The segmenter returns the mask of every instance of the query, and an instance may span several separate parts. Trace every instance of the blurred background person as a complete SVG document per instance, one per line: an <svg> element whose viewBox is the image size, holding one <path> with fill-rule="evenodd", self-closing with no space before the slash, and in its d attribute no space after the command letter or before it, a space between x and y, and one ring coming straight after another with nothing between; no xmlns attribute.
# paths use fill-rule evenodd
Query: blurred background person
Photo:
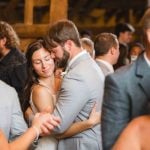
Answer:
<svg viewBox="0 0 150 150"><path fill-rule="evenodd" d="M117 36L111 33L100 33L102 34L98 34L95 39L94 43L95 55L95 60L103 72L105 76L109 74L114 72L113 65L116 64L117 61L119 56L119 43L117 39Z"/></svg>
<svg viewBox="0 0 150 150"><path fill-rule="evenodd" d="M144 50L144 46L140 43L138 42L134 42L136 43L132 43L129 50L129 57L130 63L134 62L138 57Z"/></svg>
<svg viewBox="0 0 150 150"><path fill-rule="evenodd" d="M87 29L80 31L80 38L87 38L92 39L92 32L89 30L85 30Z"/></svg>
<svg viewBox="0 0 150 150"><path fill-rule="evenodd" d="M0 115L1 113L0 122L0 128L4 133L8 141L13 140L17 137L21 135L26 131L27 127L26 122L24 120L23 114L20 107L18 96L14 88L8 85L4 82L0 80L0 98L1 96L0 104Z"/></svg>
<svg viewBox="0 0 150 150"><path fill-rule="evenodd" d="M102 108L102 133L103 149L108 150L112 149L113 146L126 126L128 125L130 121L137 117L142 116L140 115L150 114L150 91L149 93L150 85L150 79L149 81L150 73L150 15L143 20L143 42L145 49L144 53L141 54L135 62L129 65L124 66L117 70L112 74L108 75L105 80L105 84L104 97Z"/></svg>
<svg viewBox="0 0 150 150"><path fill-rule="evenodd" d="M128 44L132 42L133 38L133 34L135 30L133 26L131 24L125 23L120 23L116 25L115 30L115 34L117 35L119 43L119 48L120 54L117 62L114 66L114 69L116 69L122 66L129 64L128 53L129 49L129 45Z"/></svg>
<svg viewBox="0 0 150 150"><path fill-rule="evenodd" d="M0 79L7 83L8 84L14 87L18 93L20 99L22 95L22 92L26 78L26 67L23 65L21 65L27 63L24 55L19 49L20 42L18 37L11 25L6 22L2 21L0 21ZM18 66L22 68L20 69L16 69ZM15 75L15 71L17 74L19 75Z"/></svg>
<svg viewBox="0 0 150 150"><path fill-rule="evenodd" d="M150 131L150 127L149 129L150 121L150 116L148 115L144 115L146 116L138 117L135 119L133 119L123 131L116 142L112 149L113 150L149 150L150 148L150 137L149 139Z"/></svg>
<svg viewBox="0 0 150 150"><path fill-rule="evenodd" d="M85 37L80 39L81 41L81 45L83 48L84 49L88 52L93 59L95 58L95 53L94 46L94 42L90 39Z"/></svg>
<svg viewBox="0 0 150 150"><path fill-rule="evenodd" d="M57 118L53 116L52 116L48 113L42 113L44 114L40 113L42 114L37 113L34 118L32 124L32 126L21 136L15 140L10 142L9 144L5 136L3 131L0 130L0 149L3 150L25 150L29 149L30 146L33 142L38 140L40 134L42 134L42 132L41 127L45 125L43 124L49 124L50 127L51 125L51 130L60 123L60 122L59 118Z"/></svg>

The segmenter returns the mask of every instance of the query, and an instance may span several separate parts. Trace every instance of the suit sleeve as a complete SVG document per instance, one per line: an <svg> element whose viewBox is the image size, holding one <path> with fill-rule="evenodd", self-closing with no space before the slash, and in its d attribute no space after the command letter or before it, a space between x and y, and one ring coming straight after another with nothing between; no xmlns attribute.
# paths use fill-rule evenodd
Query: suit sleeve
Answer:
<svg viewBox="0 0 150 150"><path fill-rule="evenodd" d="M13 98L13 103L11 123L10 138L13 139L18 136L19 136L24 133L27 129L27 126L25 121L24 120L23 114L21 109L19 101L18 96L15 90L12 92L15 92L11 95L13 95L12 100Z"/></svg>
<svg viewBox="0 0 150 150"><path fill-rule="evenodd" d="M87 88L83 80L81 80L73 78L65 78L62 84L60 94L58 98L58 101L54 111L54 115L57 116L59 116L61 120L61 124L57 127L54 130L55 133L63 133L73 122L82 109L86 103L88 98L88 93Z"/></svg>
<svg viewBox="0 0 150 150"><path fill-rule="evenodd" d="M130 112L129 107L130 106L126 91L125 90L125 84L122 83L112 75L108 76L107 75L105 82L105 86L104 97L102 107L102 135L103 149L106 150L110 150L113 145L116 141L121 132L125 127L129 121L129 116Z"/></svg>

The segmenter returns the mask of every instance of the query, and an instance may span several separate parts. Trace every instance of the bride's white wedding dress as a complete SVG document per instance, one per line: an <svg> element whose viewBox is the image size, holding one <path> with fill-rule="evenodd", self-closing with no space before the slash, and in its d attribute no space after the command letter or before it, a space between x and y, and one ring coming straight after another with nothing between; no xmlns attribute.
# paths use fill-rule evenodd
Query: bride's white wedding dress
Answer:
<svg viewBox="0 0 150 150"><path fill-rule="evenodd" d="M52 136L45 136L47 137L42 137L38 140L38 144L36 150L57 150L58 141ZM32 100L32 93L31 91L30 101L30 105L32 110L34 114L38 112ZM56 98L55 95L53 95L49 88L42 84L39 84L44 87L45 87L45 89L49 91L49 92L53 97L53 101L54 99L53 103L55 104L55 102L54 102Z"/></svg>

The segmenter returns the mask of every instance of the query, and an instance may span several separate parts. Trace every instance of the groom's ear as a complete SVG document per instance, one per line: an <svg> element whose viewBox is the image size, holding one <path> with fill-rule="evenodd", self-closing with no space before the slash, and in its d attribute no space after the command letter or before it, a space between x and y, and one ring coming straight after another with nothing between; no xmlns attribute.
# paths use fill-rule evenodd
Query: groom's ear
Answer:
<svg viewBox="0 0 150 150"><path fill-rule="evenodd" d="M69 51L67 52L71 51L71 46L72 48L73 42L71 40L67 40L64 45L65 50Z"/></svg>

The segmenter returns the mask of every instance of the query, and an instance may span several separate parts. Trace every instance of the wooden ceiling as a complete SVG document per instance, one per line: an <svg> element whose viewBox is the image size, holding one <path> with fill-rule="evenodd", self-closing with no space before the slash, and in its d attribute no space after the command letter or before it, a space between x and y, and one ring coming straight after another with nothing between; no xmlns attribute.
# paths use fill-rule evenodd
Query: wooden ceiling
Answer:
<svg viewBox="0 0 150 150"><path fill-rule="evenodd" d="M100 16L98 13L95 15L91 15L91 14L94 10L98 10L103 9L104 11L103 16L104 22L109 22L110 19L115 16L115 19L116 23L123 19L127 22L130 22L129 12L131 9L135 20L136 21L138 22L143 15L147 7L147 0L68 0L68 7L69 5L68 11L68 15L69 19L74 20L72 19L77 18L79 22L80 21L84 22L85 20L89 19L94 22L98 20ZM24 14L24 0L0 0L0 19L3 20L7 21L11 23L23 22ZM48 11L49 7L38 7L40 8L35 8L36 14L35 20L33 20L37 23L41 22L44 15ZM57 6L60 7L64 7L62 6Z"/></svg>
<svg viewBox="0 0 150 150"><path fill-rule="evenodd" d="M74 21L79 28L79 30L89 29L90 30L95 34L99 33L103 31L108 31L113 32L114 26L116 23L124 21L124 22L128 22L134 25L137 29L139 28L140 29L139 24L140 21L144 13L147 8L147 0L68 0L68 17L69 19ZM9 23L14 25L15 29L19 35L21 39L21 48L24 52L25 51L27 46L34 38L42 36L45 32L45 26L41 26L38 25L40 24L48 26L49 8L49 6L35 7L34 10L34 17L33 21L34 25L31 29L30 27L27 28L24 23L24 18L25 0L0 0L0 20L3 20L8 22ZM59 8L64 7L58 5ZM42 0L34 0L37 1L44 1ZM38 26L37 25L40 27L37 28L34 26ZM137 31L140 33L140 30ZM49 1L51 0L46 0Z"/></svg>
<svg viewBox="0 0 150 150"><path fill-rule="evenodd" d="M99 17L98 15L94 16L92 16L90 15L92 11L100 9L106 10L104 12L104 21L107 22L114 16L115 16L116 20L116 22L118 22L123 19L125 20L123 21L129 22L129 11L131 11L131 9L137 23L140 20L144 13L147 7L147 0L79 0L73 1L75 0L69 0L69 18L74 18L72 17L77 16L81 19L79 20L84 20L88 18L93 19L93 21L96 21Z"/></svg>

